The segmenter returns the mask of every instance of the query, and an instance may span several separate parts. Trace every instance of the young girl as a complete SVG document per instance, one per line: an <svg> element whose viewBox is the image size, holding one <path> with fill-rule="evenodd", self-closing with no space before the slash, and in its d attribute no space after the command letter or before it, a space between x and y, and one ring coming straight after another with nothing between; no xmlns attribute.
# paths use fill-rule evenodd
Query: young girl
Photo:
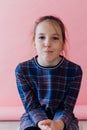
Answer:
<svg viewBox="0 0 87 130"><path fill-rule="evenodd" d="M64 52L64 47L66 43L66 39L65 28L63 22L58 18L54 16L46 16L42 17L37 21L35 26L34 31L33 39L34 45L37 51L37 55L30 60L24 62L19 64L16 68L15 73L16 71L16 80L19 93L21 99L23 103L25 109L25 113L22 115L20 125L20 130L79 130L77 118L74 116L73 111L79 91L82 77L82 71L80 66L68 60L62 55L61 55L63 50Z"/></svg>

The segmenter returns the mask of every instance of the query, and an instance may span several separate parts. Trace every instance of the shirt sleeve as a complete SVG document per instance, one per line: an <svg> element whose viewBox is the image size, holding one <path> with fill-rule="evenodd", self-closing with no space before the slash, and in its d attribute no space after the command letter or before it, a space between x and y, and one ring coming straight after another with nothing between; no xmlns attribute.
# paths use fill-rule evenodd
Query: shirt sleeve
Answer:
<svg viewBox="0 0 87 130"><path fill-rule="evenodd" d="M35 95L31 85L27 79L25 77L23 73L23 71L20 63L16 68L15 72L16 76L16 81L19 94L23 104L26 111L29 115L36 125L37 125L38 122L45 119L49 119L48 118L46 114L45 111L41 106L37 98L37 95Z"/></svg>
<svg viewBox="0 0 87 130"><path fill-rule="evenodd" d="M55 113L54 120L60 119L61 120L65 123L66 128L68 128L69 125L73 117L73 110L76 102L76 98L77 99L81 84L82 75L82 71L80 66L78 67L77 67L76 71L76 75L74 76L73 81L70 81L67 85L67 90L66 97L64 103L64 110L62 112L58 112L58 111Z"/></svg>

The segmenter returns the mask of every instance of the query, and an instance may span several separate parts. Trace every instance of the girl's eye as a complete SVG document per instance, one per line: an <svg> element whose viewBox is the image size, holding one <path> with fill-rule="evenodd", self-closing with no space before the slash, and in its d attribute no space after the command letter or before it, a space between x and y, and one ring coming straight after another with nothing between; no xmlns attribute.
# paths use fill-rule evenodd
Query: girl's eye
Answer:
<svg viewBox="0 0 87 130"><path fill-rule="evenodd" d="M58 37L54 37L51 39L55 40L59 40L59 38Z"/></svg>
<svg viewBox="0 0 87 130"><path fill-rule="evenodd" d="M46 38L44 36L40 36L39 39L43 39L42 40Z"/></svg>

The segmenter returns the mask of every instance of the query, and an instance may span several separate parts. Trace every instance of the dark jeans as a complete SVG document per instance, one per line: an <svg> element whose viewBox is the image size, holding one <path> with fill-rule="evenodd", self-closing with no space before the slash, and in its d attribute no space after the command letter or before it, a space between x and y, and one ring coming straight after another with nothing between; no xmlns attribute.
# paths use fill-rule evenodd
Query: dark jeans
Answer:
<svg viewBox="0 0 87 130"><path fill-rule="evenodd" d="M29 127L25 129L23 130L41 130L37 127Z"/></svg>

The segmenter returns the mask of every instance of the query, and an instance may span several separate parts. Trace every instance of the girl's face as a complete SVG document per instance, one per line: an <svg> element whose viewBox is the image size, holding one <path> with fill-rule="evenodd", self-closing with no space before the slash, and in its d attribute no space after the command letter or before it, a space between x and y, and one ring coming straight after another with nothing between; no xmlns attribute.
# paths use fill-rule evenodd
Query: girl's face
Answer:
<svg viewBox="0 0 87 130"><path fill-rule="evenodd" d="M39 23L36 28L35 36L35 40L34 41L38 56L38 61L40 65L45 66L53 66L57 64L58 64L58 62L60 58L60 56L59 56L61 51L63 50L64 45L62 35L61 29L59 25L55 25L57 24L55 22L54 25L55 23L54 27L53 24L51 22L47 21L42 21L44 22Z"/></svg>

